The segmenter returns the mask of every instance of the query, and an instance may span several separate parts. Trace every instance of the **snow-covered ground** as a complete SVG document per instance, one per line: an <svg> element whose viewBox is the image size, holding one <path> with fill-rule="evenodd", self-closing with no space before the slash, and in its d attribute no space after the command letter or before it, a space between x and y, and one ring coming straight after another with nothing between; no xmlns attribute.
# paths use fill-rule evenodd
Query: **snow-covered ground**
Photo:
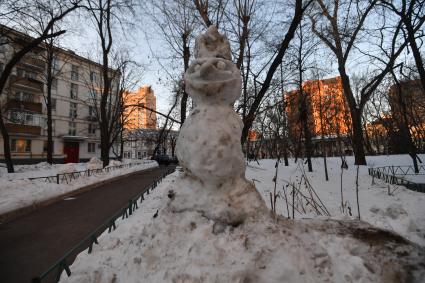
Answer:
<svg viewBox="0 0 425 283"><path fill-rule="evenodd" d="M381 180L375 178L375 184L372 186L372 179L368 174L367 167L375 167L397 165L412 165L412 159L407 155L397 155L387 156L367 156L368 166L359 166L359 201L361 220L368 222L374 226L393 231L421 245L425 245L425 193L415 192L408 190L401 186L389 185ZM342 214L341 205L341 158L327 158L329 181L325 180L323 158L313 158L313 172L307 172L307 165L300 159L296 165L293 158L289 160L289 166L285 167L283 161L278 166L277 189L278 198L276 205L276 211L283 216L289 216L283 190L285 187L288 199L289 214L292 218L292 203L291 186L286 187L287 183L295 183L298 189L303 167L309 182L334 219L350 218L354 219L358 217L356 195L356 168L353 157L347 157L348 170L344 170L342 182L344 204L347 206ZM255 162L250 162L247 168L246 175L247 179L254 180L257 189L261 194L266 203L270 208L270 193L274 192L275 160L266 160ZM306 214L295 211L295 219L306 218L313 218L318 216L306 205ZM425 184L425 175L415 176L415 181ZM305 186L301 184L302 191L306 193ZM420 155L421 159L425 161L425 155ZM388 186L390 187L391 195L388 195Z"/></svg>
<svg viewBox="0 0 425 283"><path fill-rule="evenodd" d="M282 220L275 222L266 217L250 220L239 226L232 227L221 224L194 210L171 211L170 206L174 201L170 194L171 189L177 194L187 189L177 182L181 173L176 172L166 178L147 198L130 218L117 223L117 230L111 233L106 232L99 237L99 245L94 245L93 253L82 252L71 266L71 278L63 272L61 282L253 282L420 282L425 274L424 257L414 254L424 249L415 247L408 248L402 240L370 228L361 222L331 222L324 217L318 217L312 213L305 215L295 214L296 219L308 217L317 220ZM412 192L403 188L396 189L393 196L388 196L386 184L371 185L371 179L367 174L367 168L361 167L359 174L360 206L362 219L376 226L392 230L419 244L424 244L425 194ZM351 217L340 212L340 159L328 158L330 181L325 182L320 159L314 159L314 173L308 173L308 178L333 218L346 219ZM254 179L257 188L269 205L269 193L273 188L274 160L261 160L259 165L253 161L246 170L247 178ZM355 169L352 158L348 158L349 169L344 171L343 188L344 196L352 210L352 219L357 216L354 187ZM279 188L285 181L295 181L299 172L291 159L291 167L279 166L278 183ZM369 164L389 164L393 162L409 164L409 160L403 156L397 157L382 157L368 158ZM413 279L405 264L406 260L416 264L412 269L418 272ZM286 216L284 200L278 199L277 211ZM159 217L152 217L159 210ZM198 196L192 196L195 202Z"/></svg>
<svg viewBox="0 0 425 283"><path fill-rule="evenodd" d="M102 168L101 160L94 158L87 163L72 163L51 165L45 162L33 165L20 165L16 166L16 173L10 174L6 173L6 169L2 168L0 179L0 215L20 208L29 206L55 197L83 187L89 185L118 176L158 166L157 161L143 160L124 160L123 163L113 160L109 166L115 166L127 163L137 163L137 165L129 168L124 168L118 169L105 173L88 177L81 177L73 181L69 184L63 183L59 184L46 182L42 179L30 180L31 177L52 176L58 174L91 169Z"/></svg>

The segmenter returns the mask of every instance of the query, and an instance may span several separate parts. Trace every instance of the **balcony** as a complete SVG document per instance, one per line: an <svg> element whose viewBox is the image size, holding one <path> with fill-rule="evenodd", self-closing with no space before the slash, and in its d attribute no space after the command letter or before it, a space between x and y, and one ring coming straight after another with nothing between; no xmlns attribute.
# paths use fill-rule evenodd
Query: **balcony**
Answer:
<svg viewBox="0 0 425 283"><path fill-rule="evenodd" d="M40 103L29 101L23 101L15 99L12 99L7 102L7 104L6 109L10 110L13 109L29 111L42 114L42 103Z"/></svg>
<svg viewBox="0 0 425 283"><path fill-rule="evenodd" d="M36 79L29 78L23 77L19 77L15 75L11 75L10 78L10 85L16 88L29 89L33 90L31 91L43 92L43 89L44 83Z"/></svg>
<svg viewBox="0 0 425 283"><path fill-rule="evenodd" d="M28 125L22 124L6 123L6 127L10 135L11 134L19 134L36 135L40 135L41 133L41 128L40 126Z"/></svg>
<svg viewBox="0 0 425 283"><path fill-rule="evenodd" d="M45 61L41 60L41 59L30 57L24 57L19 63L18 65L30 67L39 71L43 71L45 68Z"/></svg>

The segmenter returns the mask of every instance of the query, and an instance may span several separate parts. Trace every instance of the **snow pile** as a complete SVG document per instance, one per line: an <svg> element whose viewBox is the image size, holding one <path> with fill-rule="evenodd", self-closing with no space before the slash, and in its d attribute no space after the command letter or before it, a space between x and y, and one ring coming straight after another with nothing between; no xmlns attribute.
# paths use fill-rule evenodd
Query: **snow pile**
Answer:
<svg viewBox="0 0 425 283"><path fill-rule="evenodd" d="M71 267L72 274L69 278L63 272L61 282L213 282L421 282L425 275L425 261L424 250L391 233L376 229L364 223L356 221L312 220L287 220L280 217L276 219L268 213L260 213L245 219L242 223L224 224L203 213L196 205L199 199L204 197L201 190L194 193L180 182L185 173L175 173L165 179L133 215L128 219L118 223L117 230L109 234L105 233L99 239L99 245L94 245L93 254L81 253ZM174 203L180 194L186 195L188 204L193 203L194 207L175 212ZM155 218L151 217L158 210L160 214ZM216 209L222 209L218 203Z"/></svg>
<svg viewBox="0 0 425 283"><path fill-rule="evenodd" d="M111 160L108 166L112 166L110 167L114 166L118 166L122 165L122 162L118 160Z"/></svg>
<svg viewBox="0 0 425 283"><path fill-rule="evenodd" d="M74 163L66 163L68 164L64 164L60 166L58 170L58 174L72 173L73 172L77 171L76 168L76 164ZM89 168L89 163L88 166Z"/></svg>
<svg viewBox="0 0 425 283"><path fill-rule="evenodd" d="M100 161L100 159L96 157L92 157L87 164L87 169L93 170L94 169L99 169L103 168L103 164L101 159Z"/></svg>
<svg viewBox="0 0 425 283"><path fill-rule="evenodd" d="M425 246L425 193L411 191L401 186L389 185L377 178L372 186L372 178L368 175L367 166L360 166L359 175L359 199L361 219L377 227L393 231L420 245ZM289 183L298 186L304 171L310 183L330 213L333 219L357 219L357 205L355 189L356 171L353 157L347 157L349 168L343 172L342 184L345 209L343 214L341 207L341 158L327 158L329 177L329 181L325 180L323 158L313 158L313 172L306 172L299 167L306 166L301 159L297 164L290 158L288 167L284 166L283 162L279 164L277 180L277 199L276 210L278 214L292 217L291 198L292 188L285 186ZM252 180L266 203L270 208L270 193L274 192L275 160L259 160L259 164L255 162L249 162L246 173L247 179ZM368 156L367 161L370 166L411 165L411 158L407 155L396 155L394 156ZM300 213L301 209L295 211L295 219L310 218L317 218L316 214L309 211L306 206L307 213ZM288 199L288 211L285 199L285 192ZM425 161L425 155L420 155L421 159ZM387 195L389 186L391 195Z"/></svg>
<svg viewBox="0 0 425 283"><path fill-rule="evenodd" d="M17 179L13 179L9 180L5 177L0 179L0 214L3 214L19 208L26 207L64 194L95 183L125 174L156 167L159 165L155 160L144 164L141 163L130 168L123 168L111 171L108 173L96 175L92 175L89 177L81 177L73 181L69 184L63 183L59 184L46 182L42 179L37 179L33 180L25 179L21 180ZM71 164L59 165L57 171L49 172L49 175L40 175L43 176L55 175L58 173L71 172L76 171L71 169L85 170L88 166L85 164ZM20 178L25 177L25 174L20 173ZM31 171L31 176L37 171Z"/></svg>

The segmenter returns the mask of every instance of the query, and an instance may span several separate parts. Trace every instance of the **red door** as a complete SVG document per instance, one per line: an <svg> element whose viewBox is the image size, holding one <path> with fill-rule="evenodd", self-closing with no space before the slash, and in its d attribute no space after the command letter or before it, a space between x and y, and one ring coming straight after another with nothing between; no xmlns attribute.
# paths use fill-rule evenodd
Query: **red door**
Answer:
<svg viewBox="0 0 425 283"><path fill-rule="evenodd" d="M78 163L79 161L79 143L77 142L65 142L64 149L65 158L64 161L66 163Z"/></svg>

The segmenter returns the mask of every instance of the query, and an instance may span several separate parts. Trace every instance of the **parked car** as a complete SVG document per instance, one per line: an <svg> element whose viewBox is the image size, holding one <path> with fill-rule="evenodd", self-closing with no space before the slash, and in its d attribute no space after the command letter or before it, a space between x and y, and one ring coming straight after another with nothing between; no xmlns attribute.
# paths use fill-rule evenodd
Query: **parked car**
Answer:
<svg viewBox="0 0 425 283"><path fill-rule="evenodd" d="M154 160L158 162L159 165L169 165L171 162L171 158L167 155L155 155L154 158Z"/></svg>
<svg viewBox="0 0 425 283"><path fill-rule="evenodd" d="M171 159L171 164L176 164L176 166L179 162L176 156L175 156L171 157L170 161Z"/></svg>

